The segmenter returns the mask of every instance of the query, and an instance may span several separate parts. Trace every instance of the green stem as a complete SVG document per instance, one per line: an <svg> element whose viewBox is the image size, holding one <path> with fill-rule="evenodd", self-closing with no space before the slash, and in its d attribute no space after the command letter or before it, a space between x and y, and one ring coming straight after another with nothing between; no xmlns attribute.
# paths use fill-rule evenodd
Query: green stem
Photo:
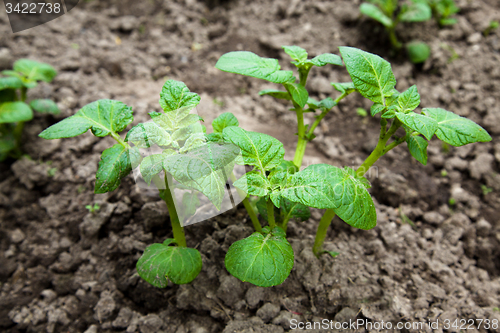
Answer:
<svg viewBox="0 0 500 333"><path fill-rule="evenodd" d="M389 36L390 41L393 47L397 50L401 49L402 45L398 40L396 34L395 30L395 26L388 28L387 29Z"/></svg>
<svg viewBox="0 0 500 333"><path fill-rule="evenodd" d="M130 149L131 148L129 144L122 139L117 133L111 132L110 134L113 139L114 139L126 149Z"/></svg>
<svg viewBox="0 0 500 333"><path fill-rule="evenodd" d="M27 89L26 87L22 87L20 90L20 101L25 102L27 97Z"/></svg>
<svg viewBox="0 0 500 333"><path fill-rule="evenodd" d="M287 216L283 218L282 223L282 228L286 233L287 229L287 226L290 219L290 217L288 214Z"/></svg>
<svg viewBox="0 0 500 333"><path fill-rule="evenodd" d="M388 151L386 145L387 142L394 134L401 125L401 122L395 118L390 127L386 133L386 126L387 122L383 117L381 123L381 128L379 140L376 147L370 155L366 159L360 167L356 171L357 176L363 176L376 161ZM393 149L396 145L390 148Z"/></svg>
<svg viewBox="0 0 500 333"><path fill-rule="evenodd" d="M330 209L327 209L320 221L316 234L315 241L313 247L313 252L318 258L321 253L322 253L323 249L322 249L324 241L325 240L328 228L336 214L335 214L334 210Z"/></svg>
<svg viewBox="0 0 500 333"><path fill-rule="evenodd" d="M169 181L171 181L172 176L166 172L165 177L165 193L164 198L169 212L171 224L173 232L174 238L179 247L187 247L183 226L182 228L175 205L174 200L172 193L169 188Z"/></svg>
<svg viewBox="0 0 500 333"><path fill-rule="evenodd" d="M258 232L262 232L262 227L256 213L255 212L250 203L246 194L241 189L237 188L236 189L240 197L244 198L242 202L251 220L255 230ZM237 180L233 172L231 172L230 178L233 183Z"/></svg>
<svg viewBox="0 0 500 333"><path fill-rule="evenodd" d="M299 169L302 164L303 156L304 156L308 140L305 137L305 129L303 113L303 109L298 105L294 103L297 115L298 131L298 141L293 162Z"/></svg>
<svg viewBox="0 0 500 333"><path fill-rule="evenodd" d="M305 87L306 85L307 80L309 71L313 67L308 67L310 68L298 68L299 76L299 83L303 86Z"/></svg>
<svg viewBox="0 0 500 333"><path fill-rule="evenodd" d="M276 225L275 224L274 205L273 203L269 198L267 202L268 221L271 230L275 228Z"/></svg>

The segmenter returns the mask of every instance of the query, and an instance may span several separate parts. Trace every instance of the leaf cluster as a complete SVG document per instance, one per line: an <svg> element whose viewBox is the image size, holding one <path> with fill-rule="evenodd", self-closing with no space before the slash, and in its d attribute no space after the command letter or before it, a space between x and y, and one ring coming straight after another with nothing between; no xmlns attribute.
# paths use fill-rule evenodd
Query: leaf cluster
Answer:
<svg viewBox="0 0 500 333"><path fill-rule="evenodd" d="M459 9L453 0L368 0L360 5L360 11L361 13L381 23L386 29L389 35L392 46L396 49L400 49L402 45L398 40L396 34L396 28L400 22L410 23L415 22L422 22L430 20L433 16L441 27L447 25L455 24L457 19L449 17L459 11ZM426 43L418 41L412 41L405 46L410 60L414 63L423 63L430 55L430 48Z"/></svg>
<svg viewBox="0 0 500 333"><path fill-rule="evenodd" d="M27 90L37 86L39 81L51 82L57 73L53 67L47 64L27 59L20 59L14 63L12 70L3 70L0 77L0 161L4 160L8 157L19 157L21 153L20 148L22 131L24 122L29 121L33 119L33 110L42 113L58 114L60 112L55 102L49 99L36 99L26 103L27 94Z"/></svg>

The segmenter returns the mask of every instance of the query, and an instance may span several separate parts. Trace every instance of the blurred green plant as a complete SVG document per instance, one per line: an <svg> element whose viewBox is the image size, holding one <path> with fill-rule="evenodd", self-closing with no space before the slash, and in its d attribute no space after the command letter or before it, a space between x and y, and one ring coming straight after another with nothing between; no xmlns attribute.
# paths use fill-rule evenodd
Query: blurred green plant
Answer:
<svg viewBox="0 0 500 333"><path fill-rule="evenodd" d="M0 77L0 162L9 157L18 158L22 157L21 144L21 140L25 122L29 121L33 119L33 110L42 113L58 114L60 112L55 102L48 99L36 99L27 103L27 93L28 89L36 87L39 81L51 82L57 73L53 67L47 64L27 59L21 59L15 62L12 70L3 70Z"/></svg>

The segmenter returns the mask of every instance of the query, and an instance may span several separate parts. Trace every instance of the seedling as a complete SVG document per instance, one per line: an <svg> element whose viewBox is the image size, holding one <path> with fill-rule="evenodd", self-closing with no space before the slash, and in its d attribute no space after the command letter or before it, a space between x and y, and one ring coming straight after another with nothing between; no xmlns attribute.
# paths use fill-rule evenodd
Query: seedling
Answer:
<svg viewBox="0 0 500 333"><path fill-rule="evenodd" d="M95 203L94 205L86 205L85 207L89 212L89 213L93 214L97 212L100 208L99 204Z"/></svg>
<svg viewBox="0 0 500 333"><path fill-rule="evenodd" d="M459 11L453 0L412 0L408 1L398 0L367 0L368 2L361 4L360 9L361 13L368 16L382 24L385 28L388 34L390 42L396 51L401 49L404 45L397 39L396 28L400 22L422 22L430 20L433 15L440 26L455 24L457 20L449 17ZM414 41L406 45L406 49L411 62L418 64L423 62L430 56L430 47L425 43L418 41Z"/></svg>
<svg viewBox="0 0 500 333"><path fill-rule="evenodd" d="M492 192L493 190L493 189L483 184L481 184L481 189L484 196L485 196Z"/></svg>
<svg viewBox="0 0 500 333"><path fill-rule="evenodd" d="M328 98L318 101L310 97L305 87L308 74L313 66L321 67L330 64L342 66L342 57L328 53L309 59L306 51L296 45L283 48L291 56L299 74L299 83L290 71L282 71L276 59L262 58L250 52L231 52L222 56L215 67L225 71L247 75L283 85L285 90L266 90L259 93L291 101L298 123L298 142L293 162L285 160L283 143L269 135L244 130L234 115L224 112L212 122L213 133L207 134L199 123L200 117L189 112L200 102L200 97L191 91L181 82L170 80L165 83L161 94L160 104L165 112L150 112L152 121L136 125L127 134L124 141L119 134L133 121L131 108L118 101L102 100L89 104L72 116L50 127L40 134L41 138L52 139L76 136L90 130L98 137L112 136L119 143L103 152L96 177L95 193L114 191L133 168L139 168L144 180L157 186L168 208L174 237L148 247L137 263L137 271L142 278L157 287L166 287L169 280L177 284L190 283L201 270L201 256L198 251L187 247L181 220L199 203L195 193L200 192L219 209L229 178L238 190L255 229L252 235L231 245L225 259L226 268L234 277L265 287L281 284L289 275L293 267L294 252L286 237L287 225L290 219L306 220L310 217L309 207L327 209L319 224L313 251L318 256L325 252L322 247L329 225L336 214L353 228L370 229L376 225L376 213L373 201L367 190L370 186L364 174L380 157L403 142L407 142L411 154L424 165L427 161L427 143L434 135L455 146L491 139L484 129L469 120L442 109L425 109L420 113L413 112L420 105L420 97L415 86L400 94L395 88L396 82L389 63L378 56L351 47L341 47L340 52L353 82L332 84L341 94L336 99ZM314 139L314 131L326 114L345 97L356 91L373 102L371 116L382 115L379 141L375 149L358 169L340 168L325 164L316 164L300 170L308 142ZM232 171L235 164L250 166L252 170L237 178ZM263 228L248 196L259 197L255 206L269 225ZM180 205L176 205L173 189L188 189ZM311 124L305 125L303 112L316 112L316 120ZM394 136L399 128L405 128L404 136ZM154 152L142 157L143 151Z"/></svg>
<svg viewBox="0 0 500 333"><path fill-rule="evenodd" d="M469 143L490 141L491 137L482 127L467 119L440 108L425 108L419 113L415 111L420 104L420 96L415 85L401 93L395 89L396 81L389 63L378 56L350 47L340 47L341 58L334 54L322 54L310 60L305 50L297 46L284 46L284 51L291 57L299 75L298 83L292 71L283 71L276 59L263 58L253 53L244 51L231 52L223 55L216 64L216 68L228 72L254 77L283 85L284 90L273 89L261 91L259 95L269 95L279 99L290 100L293 106L291 110L297 114L297 145L293 162L283 160L283 147L277 139L254 132L248 132L238 127L227 127L222 132L222 141L233 143L241 149L245 164L255 168L233 184L250 195L262 198L257 203L257 210L270 225L246 239L238 241L230 247L226 257L226 267L231 274L243 281L247 281L260 286L274 285L281 282L291 268L293 256L285 242L287 224L290 217L302 220L307 220L309 207L326 210L319 224L312 252L318 256L325 252L322 247L329 226L336 215L351 226L362 229L372 229L376 224L376 213L372 199L367 190L370 186L368 180L363 176L378 159L397 146L406 142L412 156L423 164L427 163L427 142L435 135L445 142L454 146L461 146ZM346 167L342 169L325 164L311 165L300 171L307 143L315 138L314 131L326 114L345 97L355 91L373 102L370 112L372 116L380 116L380 136L376 147L357 170ZM308 74L312 67L330 64L342 66L342 59L353 82L331 84L341 94L335 100L329 97L319 101L311 97L305 87ZM313 124L304 124L304 111L317 113ZM249 216L256 215L249 204ZM396 135L399 128L404 129L404 134Z"/></svg>
<svg viewBox="0 0 500 333"><path fill-rule="evenodd" d="M47 64L42 63L27 59L20 59L14 63L13 70L6 70L2 72L3 76L0 76L0 162L9 157L20 158L22 154L20 147L22 134L25 122L33 119L33 110L42 113L48 113L57 114L60 112L57 106L52 100L46 99L38 99L32 100L29 104L26 102L28 89L36 87L39 81L51 82L57 73L54 68Z"/></svg>
<svg viewBox="0 0 500 333"><path fill-rule="evenodd" d="M497 21L491 21L488 27L483 31L483 35L486 37L490 35L489 34L494 30L497 29L500 25L500 23Z"/></svg>

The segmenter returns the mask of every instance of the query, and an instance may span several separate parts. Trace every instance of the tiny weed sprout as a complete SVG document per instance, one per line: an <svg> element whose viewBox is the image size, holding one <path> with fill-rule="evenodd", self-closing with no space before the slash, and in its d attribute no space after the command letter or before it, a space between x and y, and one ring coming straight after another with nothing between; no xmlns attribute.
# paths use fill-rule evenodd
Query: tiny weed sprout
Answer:
<svg viewBox="0 0 500 333"><path fill-rule="evenodd" d="M51 82L58 72L50 65L27 59L20 59L14 63L13 70L8 70L2 71L0 78L0 162L9 157L18 158L22 155L20 147L22 134L25 122L30 121L33 117L33 110L42 113L49 113L56 114L60 112L55 102L48 99L37 99L33 100L29 103L26 102L28 89L36 87L39 81Z"/></svg>
<svg viewBox="0 0 500 333"><path fill-rule="evenodd" d="M456 19L449 17L458 12L459 8L455 5L454 0L412 0L408 1L398 0L367 0L368 2L361 4L360 9L361 13L377 21L383 25L388 33L391 44L395 50L401 49L403 45L397 38L396 31L399 22L422 22L430 20L433 16L441 27L446 25L450 25L456 23ZM430 55L430 47L425 43L417 41L406 44L406 49L410 60L414 63L423 63Z"/></svg>
<svg viewBox="0 0 500 333"><path fill-rule="evenodd" d="M285 150L283 144L272 136L243 129L235 116L228 112L220 114L212 123L213 132L207 134L199 116L191 112L200 101L200 96L190 91L183 82L169 80L164 84L160 97L161 112L150 112L151 120L132 127L123 140L120 134L133 120L132 109L119 101L100 100L85 106L75 114L48 128L39 135L44 139L54 139L77 136L88 131L99 137L112 136L118 143L103 151L96 176L95 193L109 192L118 188L122 179L133 171L140 173L144 182L156 187L168 207L173 237L147 247L136 266L138 274L153 286L164 288L168 283L183 284L191 282L202 269L201 254L195 249L187 247L183 226L191 223L190 217L202 208L201 202L206 199L218 210L223 210L225 199L229 196L233 205L239 196L255 229L253 235L231 244L225 258L225 265L229 273L241 280L263 287L277 286L285 281L294 266L294 252L286 236L288 222L293 219L304 221L310 219L310 207L326 210L320 221L313 247L316 256L327 253L335 257L338 253L324 251L322 246L332 219L337 216L350 225L362 229L372 229L376 224L376 209L368 190L370 185L364 174L382 156L405 141L412 155L423 164L427 163L427 143L434 136L454 146L492 139L479 125L443 109L435 108L415 112L421 101L415 85L400 94L395 88L396 80L388 62L378 56L350 47L340 47L340 55L325 53L309 59L307 51L297 46L284 46L298 70L298 83L293 71L282 70L276 59L263 58L251 52L241 51L224 54L215 66L223 71L254 77L282 85L283 89L264 90L259 93L290 101L297 116L297 145L293 161L284 160ZM301 169L308 142L314 139L314 131L324 117L345 97L355 91L372 101L371 115L379 117L381 124L379 142L374 150L357 170L318 163ZM344 62L353 82L331 83L340 96L319 101L311 97L305 87L310 69L329 65L343 66ZM304 112L315 112L316 118L312 124L305 124ZM398 128L404 128L404 136L395 136ZM177 200L179 190L183 191L182 200ZM268 224L262 228L261 221ZM235 191L230 191L231 183Z"/></svg>
<svg viewBox="0 0 500 333"><path fill-rule="evenodd" d="M96 203L93 205L86 205L85 207L89 212L93 214L99 210L100 208L100 206Z"/></svg>

